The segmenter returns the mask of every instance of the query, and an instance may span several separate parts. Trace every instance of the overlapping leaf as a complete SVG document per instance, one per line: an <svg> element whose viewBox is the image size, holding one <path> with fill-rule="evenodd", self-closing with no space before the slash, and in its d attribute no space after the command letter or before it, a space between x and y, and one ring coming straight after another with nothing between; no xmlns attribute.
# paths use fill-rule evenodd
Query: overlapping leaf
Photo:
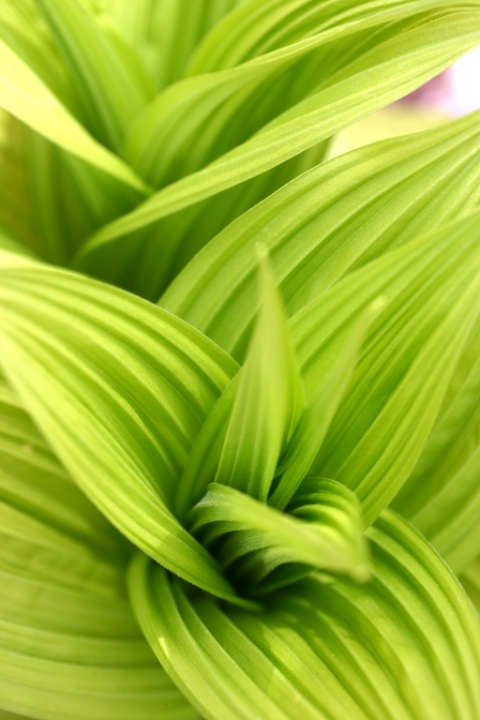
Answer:
<svg viewBox="0 0 480 720"><path fill-rule="evenodd" d="M154 96L153 85L150 93L142 77L128 72L130 66L123 62L118 52L78 0L34 0L35 4L43 16L62 55L65 64L69 70L73 85L90 129L96 138L113 150L119 150L128 131L136 117Z"/></svg>
<svg viewBox="0 0 480 720"><path fill-rule="evenodd" d="M16 718L7 711L45 720L140 719L186 720L199 717L164 673L136 626L124 591L124 568L128 554L125 542L71 481L25 413L17 398L2 380L0 384L0 454L2 465L0 476L0 708L0 717Z"/></svg>
<svg viewBox="0 0 480 720"><path fill-rule="evenodd" d="M114 22L118 31L139 54L157 87L162 88L181 78L196 47L203 37L220 19L244 0L198 0L193 4L188 0L177 0L173 3L169 0L139 0L133 3L128 0L103 0L104 10L110 22Z"/></svg>
<svg viewBox="0 0 480 720"><path fill-rule="evenodd" d="M472 6L464 10L457 7L413 20L389 27L378 36L378 45L334 75L331 84L280 115L260 132L226 153L206 167L166 187L131 213L107 226L90 241L79 256L79 267L116 283L120 282L136 292L150 297L153 290L151 277L145 266L128 268L128 260L133 254L161 257L165 234L163 225L149 227L157 221L261 174L323 140L350 123L407 92L425 79L453 61L455 56L477 41L473 26L480 18ZM180 103L167 122L176 138L162 138L158 145L163 161L167 162L166 148L185 147L185 138L177 116L180 111L184 113L182 83L165 91ZM216 74L196 77L184 82L192 84L196 113L186 113L192 123L199 112L197 92L201 83L207 86L220 80ZM225 73L250 72L252 65L248 63ZM152 149L147 142L144 155L153 158ZM192 138L200 151L200 140L194 131ZM175 250L167 243L167 258ZM266 56L251 64L263 62L268 66ZM189 171L185 167L179 174ZM390 83L385 83L386 73ZM166 116L162 107L161 116Z"/></svg>
<svg viewBox="0 0 480 720"><path fill-rule="evenodd" d="M367 522L371 522L393 497L410 474L433 425L465 346L479 317L479 216L477 212L464 220L411 242L351 274L292 318L292 334L308 392L323 373L330 343L335 344L335 334L345 321L358 314L375 296L384 295L387 305L370 328L349 389L333 421L312 471L343 482L359 494Z"/></svg>
<svg viewBox="0 0 480 720"><path fill-rule="evenodd" d="M478 301L480 272L479 215L476 213L462 221L408 243L350 274L295 315L290 322L291 335L305 384L307 402L311 402L318 388L328 377L350 343L354 330L375 298L384 297L385 306L367 332L364 347L345 396L334 416L318 455L306 472L341 481L359 494L367 522L371 522L392 499L411 473L435 421L465 346L473 332L480 308ZM226 392L206 423L196 442L183 475L178 497L181 513L193 501L199 500L214 477L216 464L222 445L222 433L232 400Z"/></svg>
<svg viewBox="0 0 480 720"><path fill-rule="evenodd" d="M139 198L138 192L60 148L35 132L27 128L28 162L29 204L35 226L36 248L39 255L44 259L55 264L67 265L81 244L92 231L135 206Z"/></svg>
<svg viewBox="0 0 480 720"><path fill-rule="evenodd" d="M480 449L479 442L480 368L478 358L480 325L478 323L463 354L463 359L455 374L437 420L423 452L409 480L395 501L395 507L412 521L437 548L456 572L462 572L480 552L480 491L478 485Z"/></svg>
<svg viewBox="0 0 480 720"><path fill-rule="evenodd" d="M475 207L479 200L480 176L477 158L480 151L480 115L475 113L431 131L370 146L324 164L291 183L237 220L209 244L181 273L161 299L162 306L185 319L211 337L239 360L243 359L257 303L255 289L256 261L256 243L260 240L267 247L289 314L300 309L347 273L384 253L449 220L459 217Z"/></svg>
<svg viewBox="0 0 480 720"><path fill-rule="evenodd" d="M61 103L36 74L0 39L0 107L13 115L53 142L123 182L145 193L146 189L144 184L124 162L97 142Z"/></svg>
<svg viewBox="0 0 480 720"><path fill-rule="evenodd" d="M158 308L121 292L67 272L57 271L3 252L1 271L1 332L3 340L2 364L39 426L75 480L129 539L185 579L224 597L234 597L212 558L176 520L169 508L192 442L212 406L238 368L234 362L210 341L191 328Z"/></svg>
<svg viewBox="0 0 480 720"><path fill-rule="evenodd" d="M282 513L232 488L216 484L210 485L207 495L191 510L190 527L206 547L212 547L222 566L235 581L235 585L248 595L261 595L293 582L317 569L349 575L358 581L364 581L369 577L368 554L358 500L353 493L337 482L325 480L312 480L304 484L288 509L290 514Z"/></svg>
<svg viewBox="0 0 480 720"><path fill-rule="evenodd" d="M225 438L215 477L216 482L234 487L266 503L279 458L291 437L304 409L302 384L287 327L281 298L276 287L274 277L265 257L260 262L260 309L245 366L240 376L234 402L224 434Z"/></svg>
<svg viewBox="0 0 480 720"><path fill-rule="evenodd" d="M460 576L460 580L464 588L468 594L480 615L480 558L477 558Z"/></svg>
<svg viewBox="0 0 480 720"><path fill-rule="evenodd" d="M395 515L387 513L367 533L373 549L374 581L360 586L346 581L322 582L320 578L305 581L275 596L260 615L219 608L210 598L190 596L183 586L140 554L135 560L130 573L130 594L140 625L166 670L204 717L221 720L258 717L326 719L397 720L475 720L480 711L480 653L479 625L475 613L454 577L425 541Z"/></svg>

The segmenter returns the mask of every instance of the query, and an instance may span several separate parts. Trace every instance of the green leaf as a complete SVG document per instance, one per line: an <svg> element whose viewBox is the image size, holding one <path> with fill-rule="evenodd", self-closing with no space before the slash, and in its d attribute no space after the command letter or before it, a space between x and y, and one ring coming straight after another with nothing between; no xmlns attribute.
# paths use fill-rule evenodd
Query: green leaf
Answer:
<svg viewBox="0 0 480 720"><path fill-rule="evenodd" d="M282 455L275 454L275 477L280 478L268 500L270 504L283 510L310 469L324 439L326 432L353 370L366 324L371 318L371 308L341 329L334 350L328 356L328 361L318 379L318 383L296 425ZM198 502L207 490L208 485L219 477L218 464L224 447L226 432L238 390L238 383L242 376L242 370L228 387L208 417L193 445L176 494L176 507L179 517L185 517L193 503ZM229 477L226 473L222 483L229 485ZM257 411L255 403L251 409L254 416ZM251 476L246 469L243 480ZM232 444L235 437L232 432ZM268 453L268 447L262 451Z"/></svg>
<svg viewBox="0 0 480 720"><path fill-rule="evenodd" d="M459 365L452 380L435 425L411 476L395 500L395 507L413 522L445 558L454 571L458 573L464 570L480 552L480 490L478 486L478 476L480 468L480 363L478 359L480 322L477 322Z"/></svg>
<svg viewBox="0 0 480 720"><path fill-rule="evenodd" d="M344 580L326 584L319 578L309 579L275 595L263 612L257 614L221 607L207 597L189 596L181 584L140 554L135 559L130 572L130 595L136 615L145 634L168 673L205 718L224 720L257 717L285 719L295 716L308 719L419 720L474 720L480 711L480 689L477 681L480 670L480 628L475 613L454 577L422 537L397 516L387 512L368 533L373 552L374 580L362 586Z"/></svg>
<svg viewBox="0 0 480 720"><path fill-rule="evenodd" d="M188 0L137 0L134 4L128 0L105 0L104 4L110 20L114 22L119 31L142 58L157 86L162 88L180 79L184 74L193 52L200 41L220 19L244 0L198 0L193 4Z"/></svg>
<svg viewBox="0 0 480 720"><path fill-rule="evenodd" d="M160 301L163 307L180 316L209 336L239 360L243 360L256 310L255 282L256 272L255 245L260 240L266 246L289 313L293 314L349 272L421 234L470 212L479 203L480 169L476 159L480 150L480 113L474 113L437 129L372 145L326 163L298 178L234 222L197 255L174 281Z"/></svg>
<svg viewBox="0 0 480 720"><path fill-rule="evenodd" d="M303 486L288 515L271 508L232 488L216 484L210 485L207 494L192 510L190 515L191 531L216 554L224 568L246 594L260 595L292 582L316 569L347 574L359 582L369 578L367 546L362 535L362 523L357 497L337 482L326 480L312 480Z"/></svg>
<svg viewBox="0 0 480 720"><path fill-rule="evenodd" d="M47 87L9 47L0 40L0 107L13 115L56 144L121 181L143 193L147 192L145 185L126 164L93 139L88 133L51 92Z"/></svg>
<svg viewBox="0 0 480 720"><path fill-rule="evenodd" d="M0 600L0 708L0 717L15 719L8 711L46 720L126 720L130 718L176 720L198 717L158 664L137 627L125 595L124 572L129 552L123 539L75 486L41 437L10 388L1 379L0 384Z"/></svg>
<svg viewBox="0 0 480 720"><path fill-rule="evenodd" d="M480 558L477 558L460 576L459 580L472 601L478 612L480 615Z"/></svg>
<svg viewBox="0 0 480 720"><path fill-rule="evenodd" d="M410 475L436 419L467 342L478 319L480 271L479 212L463 220L410 242L352 273L321 295L290 320L291 335L305 385L307 404L311 402L320 384L325 383L354 335L363 315L377 298L384 297L385 307L368 329L359 360L346 393L331 422L319 452L308 473L341 481L359 495L367 524L371 523L392 499ZM234 389L230 388L216 405L195 442L183 474L177 498L179 515L202 497L213 478L222 441L222 429L228 418Z"/></svg>
<svg viewBox="0 0 480 720"><path fill-rule="evenodd" d="M364 314L353 328L345 333L344 347L339 347L338 355L332 367L323 377L303 413L286 448L276 473L280 478L269 500L269 505L283 510L297 489L303 479L307 476L320 449L333 417L351 379L358 358L360 346L364 337L366 327L381 306L378 302Z"/></svg>
<svg viewBox="0 0 480 720"><path fill-rule="evenodd" d="M308 396L328 367L329 357L334 351L336 334L346 321L358 316L367 303L384 294L387 304L369 330L349 390L330 427L318 457L312 467L312 472L344 483L359 494L367 523L371 522L390 501L411 473L435 420L465 346L478 319L479 261L479 212L463 220L411 242L346 277L292 319L292 334Z"/></svg>
<svg viewBox="0 0 480 720"><path fill-rule="evenodd" d="M44 259L55 264L67 265L80 245L93 230L135 206L139 199L139 193L111 176L86 163L27 128L28 138L28 162L27 166L31 209L34 218L38 253Z"/></svg>
<svg viewBox="0 0 480 720"><path fill-rule="evenodd" d="M129 539L171 570L208 591L235 601L235 596L212 558L175 519L171 507L178 480L194 439L214 403L238 368L220 349L189 326L148 303L75 274L57 270L2 253L0 322L3 350L1 362L9 379L18 391L30 413L73 478L102 511Z"/></svg>
<svg viewBox="0 0 480 720"><path fill-rule="evenodd" d="M36 5L48 24L62 57L68 68L85 117L92 132L98 140L113 150L119 150L128 131L136 117L153 97L153 86L151 93L146 92L144 83L137 82L115 47L97 25L94 19L78 0L35 0Z"/></svg>
<svg viewBox="0 0 480 720"><path fill-rule="evenodd" d="M130 257L133 249L144 239L141 232L137 237L124 239L128 235L149 227L157 221L260 174L313 146L349 124L403 95L453 62L456 57L477 43L479 15L469 6L468 11L458 8L438 12L433 16L427 15L389 29L391 36L383 38L376 47L333 77L331 85L310 96L282 114L252 137L224 154L205 168L169 185L129 214L105 227L90 240L78 256L78 267L92 274L108 277L110 281L118 283L125 268L122 251ZM161 254L164 234L151 229L154 236L150 240ZM135 286L142 293L142 279L135 276L135 267L131 267L129 287ZM190 80L194 85L214 82L209 75ZM164 137L159 145L163 154L168 144ZM172 87L171 94L182 93L179 85ZM176 126L179 118L171 117L171 125ZM245 66L227 72L243 72ZM151 147L146 147L146 155L151 158ZM390 83L384 83L387 75Z"/></svg>
<svg viewBox="0 0 480 720"><path fill-rule="evenodd" d="M303 390L287 327L281 298L266 257L261 257L259 270L260 286L260 310L245 365L242 370L215 478L216 482L234 487L266 503L280 454L292 435L303 409Z"/></svg>
<svg viewBox="0 0 480 720"><path fill-rule="evenodd" d="M3 0L0 9L0 38L47 86L77 118L80 112L68 73L55 47L52 36L38 11L34 0L24 0L20 3L15 0Z"/></svg>
<svg viewBox="0 0 480 720"><path fill-rule="evenodd" d="M0 249L19 254L24 255L31 257L33 254L21 243L17 240L12 238L8 233L4 232L0 224Z"/></svg>
<svg viewBox="0 0 480 720"><path fill-rule="evenodd" d="M0 110L0 226L11 236L17 238L20 242L34 251L38 249L30 198L27 171L28 131L26 127L15 118Z"/></svg>

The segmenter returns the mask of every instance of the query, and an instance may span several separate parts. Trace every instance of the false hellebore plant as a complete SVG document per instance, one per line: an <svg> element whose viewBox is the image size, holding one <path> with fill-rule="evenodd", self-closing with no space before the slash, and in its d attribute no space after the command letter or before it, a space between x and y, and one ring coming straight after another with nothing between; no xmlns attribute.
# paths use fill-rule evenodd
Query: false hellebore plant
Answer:
<svg viewBox="0 0 480 720"><path fill-rule="evenodd" d="M480 720L480 625L472 603L480 603L480 425L480 113L405 138L389 140L322 163L331 135L416 88L480 41L480 1L390 0L0 0L0 103L3 108L0 191L0 365L0 718L52 720L289 720Z"/></svg>

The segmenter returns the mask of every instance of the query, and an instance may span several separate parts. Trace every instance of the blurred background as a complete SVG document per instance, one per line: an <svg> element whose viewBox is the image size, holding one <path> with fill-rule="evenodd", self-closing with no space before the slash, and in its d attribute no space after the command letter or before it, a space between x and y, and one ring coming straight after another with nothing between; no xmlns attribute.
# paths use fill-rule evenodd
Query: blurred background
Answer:
<svg viewBox="0 0 480 720"><path fill-rule="evenodd" d="M441 123L448 119L460 116L480 108L480 47L466 55L450 68L411 94L394 104L339 133L332 142L328 155L331 158L375 141L415 132Z"/></svg>

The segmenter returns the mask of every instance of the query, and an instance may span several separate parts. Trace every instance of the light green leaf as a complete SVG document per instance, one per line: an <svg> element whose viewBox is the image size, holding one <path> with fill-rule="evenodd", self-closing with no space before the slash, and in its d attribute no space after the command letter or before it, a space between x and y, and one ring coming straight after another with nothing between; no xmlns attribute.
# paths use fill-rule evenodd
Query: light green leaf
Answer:
<svg viewBox="0 0 480 720"><path fill-rule="evenodd" d="M205 718L223 720L257 717L285 720L294 716L312 720L431 720L475 720L480 711L480 688L477 681L480 670L480 629L476 615L455 578L422 537L397 516L387 512L368 533L373 552L374 580L362 586L344 580L326 584L319 578L306 580L281 593L277 593L260 615L219 607L208 597L189 597L178 581L139 554L135 559L130 572L130 594L136 615L145 634L168 673Z"/></svg>
<svg viewBox="0 0 480 720"><path fill-rule="evenodd" d="M478 480L480 469L480 365L479 357L480 322L477 323L449 388L433 430L411 476L395 501L395 507L413 522L438 550L456 573L461 572L473 561L480 551L480 491Z"/></svg>
<svg viewBox="0 0 480 720"><path fill-rule="evenodd" d="M352 5L341 0L327 6L305 0L295 3L310 19L302 31L297 17L285 17L282 42L278 43L279 30L268 26L264 31L267 37L272 33L277 33L277 50L268 53L269 41L259 57L225 72L212 72L202 67L195 70L195 76L162 92L145 112L133 130L126 145L126 157L142 176L147 178L154 186L161 187L198 170L266 128L282 123L283 113L301 116L300 107L308 98L355 74L358 67L375 65L366 58L380 45L389 45L402 30L405 35L410 26L404 23L388 27L387 23L437 6L438 2L406 2L399 8L398 3L385 2L372 9L371 4L362 2ZM247 16L250 26L259 10L249 2L217 27L210 40L215 44L216 35L228 36L232 32L238 41L236 21L239 15ZM278 23L279 7L266 7L260 11L274 26ZM434 17L431 13L415 19L414 28L422 21L424 26ZM255 24L241 39L242 46L256 31ZM262 39L256 38L261 47Z"/></svg>
<svg viewBox="0 0 480 720"><path fill-rule="evenodd" d="M194 4L189 0L137 0L134 4L129 0L104 0L105 9L117 28L142 58L157 86L161 88L176 81L182 77L192 54L199 42L220 19L244 0L196 0Z"/></svg>
<svg viewBox="0 0 480 720"><path fill-rule="evenodd" d="M260 309L244 368L241 373L214 482L232 486L266 503L280 455L291 437L304 407L302 386L288 331L281 298L276 287L276 283L266 257L261 257L259 270L260 290Z"/></svg>
<svg viewBox="0 0 480 720"><path fill-rule="evenodd" d="M89 241L78 257L78 267L92 274L101 276L106 270L109 281L118 282L125 268L122 250L131 258L132 249L142 236L125 240L125 236L148 227L157 221L260 174L313 146L342 128L403 95L451 63L460 54L477 43L480 15L469 6L468 11L456 8L423 17L389 30L391 37L387 37L363 57L335 75L331 85L312 95L277 117L274 122L203 169L169 185L129 214L105 227ZM164 235L153 230L155 246L160 255ZM191 79L195 83L210 83L209 75ZM142 282L138 278L128 280L130 286L142 287ZM164 138L160 144L164 153L166 147ZM176 85L170 92L181 92ZM146 148L147 155L151 158L151 150ZM129 274L135 276L134 266ZM174 117L172 125L178 124Z"/></svg>
<svg viewBox="0 0 480 720"><path fill-rule="evenodd" d="M1 255L0 325L3 349L1 363L27 408L74 479L102 511L129 539L180 576L212 593L236 600L227 581L223 577L213 559L178 522L170 510L178 481L192 443L212 406L238 368L220 349L189 326L148 303L75 274L57 270L5 253Z"/></svg>
<svg viewBox="0 0 480 720"><path fill-rule="evenodd" d="M271 462L278 480L268 500L269 504L283 510L310 469L325 437L328 427L351 377L366 324L372 317L372 308L351 323L347 323L340 333L334 352L329 354L329 360L306 407L300 416L282 456L276 453ZM193 503L199 501L210 483L219 479L218 464L224 447L226 432L238 390L238 384L243 374L242 370L235 378L212 410L194 443L181 479L176 497L176 508L180 517L184 517ZM247 426L257 423L258 403L253 403L252 410L253 417ZM251 474L247 468L239 478L245 485ZM222 475L223 484L230 485L228 472ZM263 336L264 331L259 334L257 324L257 338ZM236 435L232 433L232 446ZM266 454L270 451L266 448L262 451ZM240 421L244 414L239 413Z"/></svg>
<svg viewBox="0 0 480 720"><path fill-rule="evenodd" d="M367 523L371 522L391 500L410 474L433 425L465 346L478 319L480 271L479 212L463 220L411 242L349 275L292 319L292 334L308 396L328 368L339 328L361 312L366 303L383 294L387 304L369 330L350 387L330 427L318 457L312 467L312 472L344 483L359 494Z"/></svg>
<svg viewBox="0 0 480 720"><path fill-rule="evenodd" d="M197 255L172 284L160 301L165 308L182 317L208 335L239 360L243 359L256 309L255 283L256 271L255 245L260 240L267 247L289 314L299 310L346 274L386 252L447 221L465 215L480 202L480 171L477 159L480 148L480 113L475 113L434 130L369 146L319 166L280 190L234 222Z"/></svg>
<svg viewBox="0 0 480 720"><path fill-rule="evenodd" d="M64 61L69 69L73 84L89 127L95 138L115 151L119 151L127 132L136 117L153 97L153 91L148 93L143 82L136 82L135 77L129 70L129 65L123 62L124 58L97 25L94 19L78 0L34 0L49 27Z"/></svg>
<svg viewBox="0 0 480 720"><path fill-rule="evenodd" d="M38 253L44 259L55 264L67 265L80 245L91 232L113 218L134 207L140 196L137 191L76 157L27 128L28 138L28 163L27 167L30 196L30 207L34 218Z"/></svg>
<svg viewBox="0 0 480 720"><path fill-rule="evenodd" d="M352 376L359 354L359 350L365 334L366 327L380 308L380 300L358 320L358 324L345 333L344 347L340 347L338 355L330 371L325 374L304 411L286 448L285 453L277 470L277 474L280 478L269 500L269 505L283 510L297 489L303 479L307 476L320 449L333 417Z"/></svg>
<svg viewBox="0 0 480 720"><path fill-rule="evenodd" d="M288 515L269 507L238 491L223 485L212 484L204 498L192 510L190 516L191 531L217 556L222 566L246 594L261 595L293 582L317 569L351 575L356 581L365 581L369 576L367 545L362 535L363 530L358 500L355 495L342 485L328 480L310 480L296 497Z"/></svg>
<svg viewBox="0 0 480 720"><path fill-rule="evenodd" d="M342 356L364 313L377 298L384 297L385 306L368 330L356 369L309 473L342 482L359 495L367 524L371 523L393 498L412 471L435 421L465 346L478 320L480 271L479 212L463 220L412 241L353 272L321 295L290 320L291 335L305 385L307 402L311 402L320 384L325 382ZM195 442L183 474L177 499L181 517L191 503L199 500L214 477L222 440L222 429L228 418L234 390L230 388L216 405Z"/></svg>
<svg viewBox="0 0 480 720"><path fill-rule="evenodd" d="M0 708L0 717L15 719L8 711L46 720L153 720L188 720L199 717L161 669L137 628L125 595L124 580L125 564L129 554L127 544L73 483L34 427L17 398L2 380L0 386L0 615Z"/></svg>
<svg viewBox="0 0 480 720"><path fill-rule="evenodd" d="M145 185L126 164L93 139L88 133L51 92L47 87L9 47L0 40L0 107L13 115L56 144L91 164L143 193L147 192Z"/></svg>
<svg viewBox="0 0 480 720"><path fill-rule="evenodd" d="M68 73L55 46L53 39L35 4L35 0L3 0L0 9L0 39L7 44L10 48L47 86L60 101L78 118L80 112Z"/></svg>
<svg viewBox="0 0 480 720"><path fill-rule="evenodd" d="M410 15L438 8L442 8L453 3L419 0L408 0L398 3L387 0L382 3L371 4L349 0L333 0L327 4L302 0L265 0L260 6L255 0L251 0L216 27L197 50L190 71L197 74L221 70L239 65L259 56L296 42L302 38L312 37L315 32L328 31L345 23L347 35L353 32L349 24L360 23L370 23L374 27L380 22L391 22ZM322 74L330 71L325 68L321 68ZM354 24L353 33L358 28Z"/></svg>

